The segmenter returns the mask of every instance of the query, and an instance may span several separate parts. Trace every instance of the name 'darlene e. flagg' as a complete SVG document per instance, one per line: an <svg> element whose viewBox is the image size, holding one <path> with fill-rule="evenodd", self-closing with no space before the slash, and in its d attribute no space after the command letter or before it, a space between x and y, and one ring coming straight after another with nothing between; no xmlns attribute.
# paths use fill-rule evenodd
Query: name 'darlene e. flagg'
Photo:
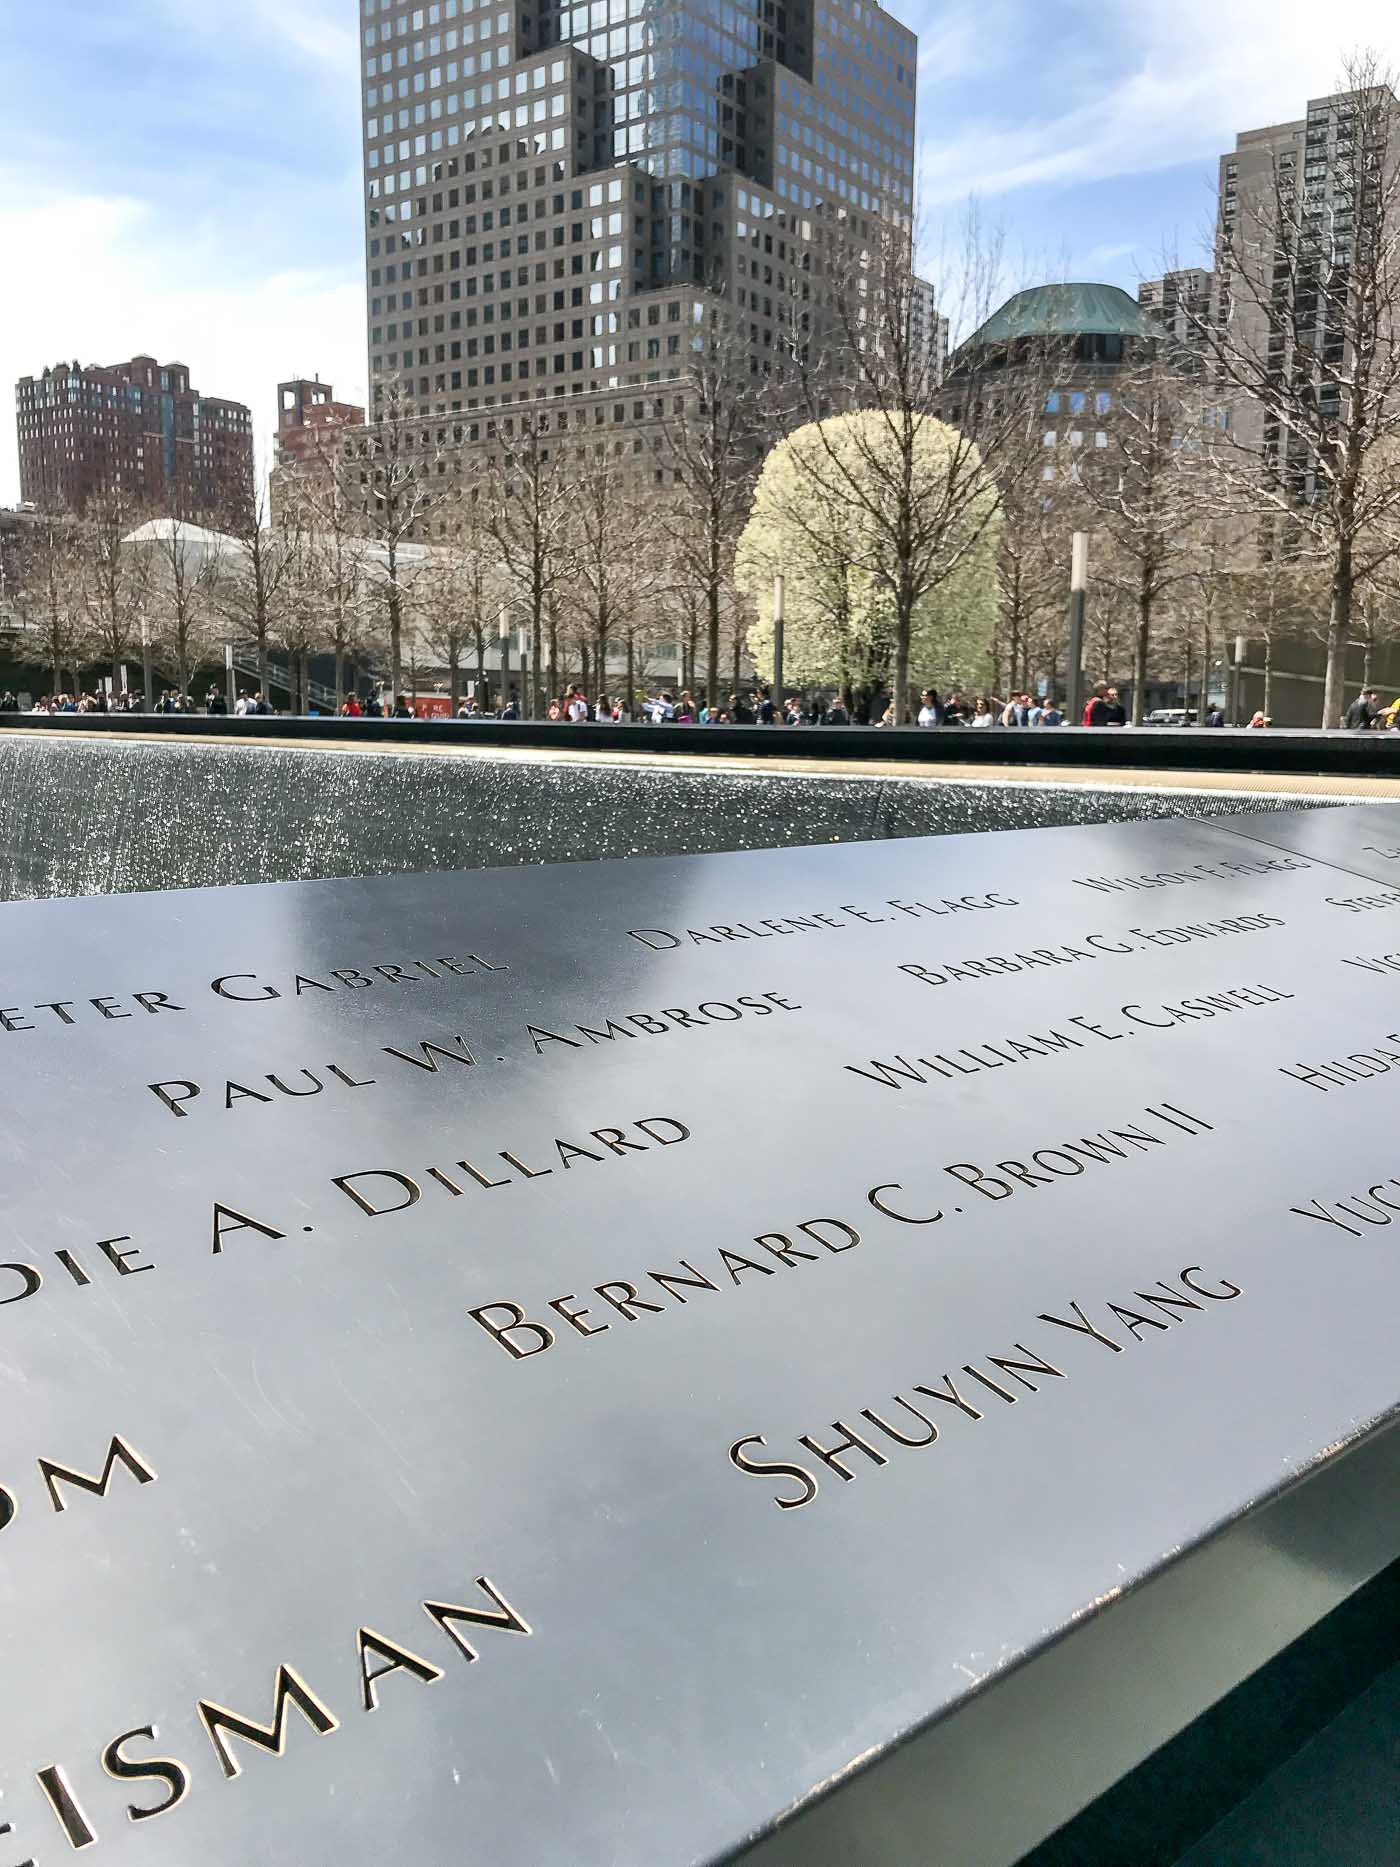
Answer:
<svg viewBox="0 0 1400 1867"><path fill-rule="evenodd" d="M878 912L852 904L785 917L751 918L740 921L685 929L629 928L627 936L653 951L671 951L686 945L697 946L779 938L807 932L842 931L856 924L885 924L903 916L917 919L936 918L1019 907L1018 899L994 892L923 902L892 898L879 905L892 912Z"/></svg>

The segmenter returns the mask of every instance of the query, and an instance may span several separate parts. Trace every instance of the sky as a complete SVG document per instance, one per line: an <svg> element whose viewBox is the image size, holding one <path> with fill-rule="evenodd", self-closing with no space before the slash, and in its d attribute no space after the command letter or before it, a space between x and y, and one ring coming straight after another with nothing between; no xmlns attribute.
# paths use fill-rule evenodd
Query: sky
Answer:
<svg viewBox="0 0 1400 1867"><path fill-rule="evenodd" d="M143 352L188 365L195 388L250 404L266 459L279 379L318 374L344 399L364 401L366 380L358 91L358 7L348 0L69 0L59 14L20 5L8 9L0 71L0 506L19 498L11 384L60 360L109 363ZM984 248L1000 250L999 294L1045 279L1103 280L1125 286L1200 257L1213 220L1216 159L1239 130L1302 116L1307 99L1333 90L1346 54L1364 46L1400 66L1400 8L1385 0L1121 0L893 0L891 11L920 33L919 220L928 276L958 275L967 219L975 213Z"/></svg>

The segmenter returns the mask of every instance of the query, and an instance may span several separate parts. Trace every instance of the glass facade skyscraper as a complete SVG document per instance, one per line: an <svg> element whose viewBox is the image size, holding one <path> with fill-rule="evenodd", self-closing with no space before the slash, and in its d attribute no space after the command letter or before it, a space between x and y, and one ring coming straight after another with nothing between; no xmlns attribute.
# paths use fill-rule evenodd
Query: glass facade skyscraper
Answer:
<svg viewBox="0 0 1400 1867"><path fill-rule="evenodd" d="M786 295L822 216L848 218L857 236L873 219L912 222L917 39L869 0L592 0L438 1L362 0L362 84L371 419L391 381L418 414L465 416L463 440L479 439L485 411L562 398L616 398L600 419L628 428L647 419L646 389L676 375L709 300L727 300L747 334L758 370L770 361Z"/></svg>

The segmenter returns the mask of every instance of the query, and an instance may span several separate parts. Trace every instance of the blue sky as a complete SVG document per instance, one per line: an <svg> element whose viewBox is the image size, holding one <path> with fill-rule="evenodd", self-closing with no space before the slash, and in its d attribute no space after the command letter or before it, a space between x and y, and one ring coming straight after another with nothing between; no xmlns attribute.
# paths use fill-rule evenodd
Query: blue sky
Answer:
<svg viewBox="0 0 1400 1867"><path fill-rule="evenodd" d="M250 402L266 439L279 377L320 371L341 393L363 398L364 356L357 76L358 9L351 0L70 0L60 13L11 8L0 53L0 245L8 280L0 322L0 504L18 497L10 383L62 357L109 362L145 349L189 364L197 387ZM1363 44L1400 63L1400 11L1391 0L1337 0L1325 10L1294 0L1130 0L1115 9L1087 0L899 0L892 10L920 32L920 174L927 271L954 269L969 197L1002 249L999 290L1047 278L1100 278L1132 287L1171 255L1194 259L1211 216L1215 159L1239 129L1300 115L1307 98L1332 89L1346 51Z"/></svg>

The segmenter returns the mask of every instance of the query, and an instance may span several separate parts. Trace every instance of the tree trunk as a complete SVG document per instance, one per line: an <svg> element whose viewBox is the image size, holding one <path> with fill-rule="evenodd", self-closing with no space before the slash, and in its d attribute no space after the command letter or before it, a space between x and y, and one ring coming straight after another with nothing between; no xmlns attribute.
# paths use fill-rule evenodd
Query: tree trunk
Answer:
<svg viewBox="0 0 1400 1867"><path fill-rule="evenodd" d="M335 704L337 712L345 699L345 659L342 647L337 643L335 650L334 682Z"/></svg>
<svg viewBox="0 0 1400 1867"><path fill-rule="evenodd" d="M909 683L910 649L912 630L912 605L902 592L897 606L892 699L894 710L894 722L896 726L905 726L909 720Z"/></svg>
<svg viewBox="0 0 1400 1867"><path fill-rule="evenodd" d="M388 597L388 609L390 625L391 683L395 702L402 685L402 599L397 587L391 582ZM391 579L394 574L392 566L390 572Z"/></svg>
<svg viewBox="0 0 1400 1867"><path fill-rule="evenodd" d="M451 711L455 718L460 702L460 651L454 646L449 653L450 696Z"/></svg>
<svg viewBox="0 0 1400 1867"><path fill-rule="evenodd" d="M1201 687L1198 715L1198 725L1205 726L1209 707L1209 689L1212 661L1212 632L1208 624L1203 623Z"/></svg>
<svg viewBox="0 0 1400 1867"><path fill-rule="evenodd" d="M1149 577L1145 573L1140 580L1138 599L1138 619L1134 649L1133 687L1131 722L1134 727L1142 725L1146 687L1148 654L1152 620L1153 592Z"/></svg>
<svg viewBox="0 0 1400 1867"><path fill-rule="evenodd" d="M1362 690L1368 689L1372 683L1372 670L1374 646L1371 630L1368 622L1367 632L1364 641L1363 663L1362 674Z"/></svg>
<svg viewBox="0 0 1400 1867"><path fill-rule="evenodd" d="M733 646L733 663L732 667L733 679L733 688L736 693L739 691L741 654L738 628L736 624Z"/></svg>
<svg viewBox="0 0 1400 1867"><path fill-rule="evenodd" d="M626 720L635 720L636 673L635 666L635 631L629 628L627 639L627 668L626 675L627 687L624 712Z"/></svg>
<svg viewBox="0 0 1400 1867"><path fill-rule="evenodd" d="M269 672L269 652L266 619L260 619L258 625L258 676L260 690L268 694Z"/></svg>
<svg viewBox="0 0 1400 1867"><path fill-rule="evenodd" d="M1273 669L1272 664L1272 634L1265 636L1264 647L1264 680L1262 710L1267 718L1271 717Z"/></svg>
<svg viewBox="0 0 1400 1867"><path fill-rule="evenodd" d="M1352 540L1345 535L1339 542L1332 578L1327 640L1326 674L1322 718L1323 729L1336 728L1342 724L1345 684L1346 649L1350 632L1354 595L1354 573Z"/></svg>
<svg viewBox="0 0 1400 1867"><path fill-rule="evenodd" d="M708 593L708 624L706 698L710 708L717 708L719 703L720 637L720 590L718 582L712 577Z"/></svg>

